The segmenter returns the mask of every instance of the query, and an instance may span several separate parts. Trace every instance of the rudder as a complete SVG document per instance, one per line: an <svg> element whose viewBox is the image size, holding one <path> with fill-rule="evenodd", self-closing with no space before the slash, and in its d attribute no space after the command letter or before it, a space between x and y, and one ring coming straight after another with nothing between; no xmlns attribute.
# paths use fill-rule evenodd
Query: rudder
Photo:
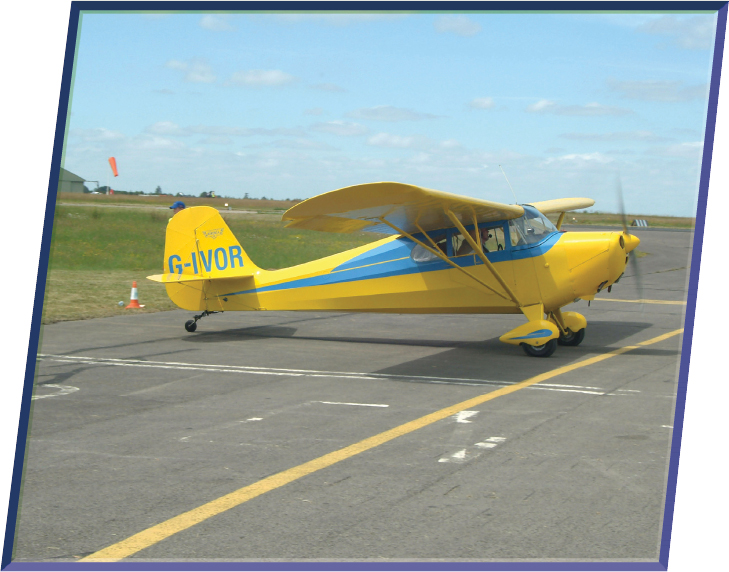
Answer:
<svg viewBox="0 0 729 572"><path fill-rule="evenodd" d="M210 303L206 294L213 280L252 277L259 269L247 255L217 210L211 207L189 207L174 215L167 225L164 260L164 274L148 277L151 279L166 284L167 292L172 301L181 308L191 310L219 310L217 301Z"/></svg>

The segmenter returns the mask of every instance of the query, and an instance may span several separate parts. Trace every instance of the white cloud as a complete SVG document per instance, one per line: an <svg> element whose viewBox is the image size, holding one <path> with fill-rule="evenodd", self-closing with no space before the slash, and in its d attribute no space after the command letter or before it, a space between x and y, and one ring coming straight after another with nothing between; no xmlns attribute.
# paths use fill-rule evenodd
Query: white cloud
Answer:
<svg viewBox="0 0 729 572"><path fill-rule="evenodd" d="M546 110L557 109L557 103L552 101L546 100L539 100L538 102L527 107L527 111L534 112L541 112Z"/></svg>
<svg viewBox="0 0 729 572"><path fill-rule="evenodd" d="M327 144L309 139L301 138L294 139L288 139L278 140L273 143L274 146L281 148L307 150L332 150L334 148Z"/></svg>
<svg viewBox="0 0 729 572"><path fill-rule="evenodd" d="M271 16L276 20L283 23L291 24L316 22L322 24L340 27L365 23L398 20L409 16L405 14L369 13L344 13L336 14L291 13L287 14L278 14Z"/></svg>
<svg viewBox="0 0 729 572"><path fill-rule="evenodd" d="M165 63L165 67L180 71L185 72L184 81L195 83L212 83L217 79L208 63L203 58L194 58L188 62L177 60L170 60Z"/></svg>
<svg viewBox="0 0 729 572"><path fill-rule="evenodd" d="M142 134L134 138L133 144L139 151L162 150L169 149L180 150L185 148L184 144L178 141L152 134Z"/></svg>
<svg viewBox="0 0 729 572"><path fill-rule="evenodd" d="M378 133L367 140L368 145L391 148L408 148L413 146L416 140L413 136L406 137L384 133Z"/></svg>
<svg viewBox="0 0 729 572"><path fill-rule="evenodd" d="M347 114L348 117L359 119L391 122L400 121L418 120L435 118L437 116L431 114L421 113L408 109L385 105L368 108L364 108L358 109Z"/></svg>
<svg viewBox="0 0 729 572"><path fill-rule="evenodd" d="M183 127L171 121L159 121L145 128L144 132L148 134L155 135L173 137L185 137L193 135L204 135L214 138L224 138L236 136L244 137L263 136L283 136L300 137L304 136L306 132L300 128L248 128L228 126L203 125L187 126Z"/></svg>
<svg viewBox="0 0 729 572"><path fill-rule="evenodd" d="M232 31L235 29L229 22L229 15L213 15L209 14L202 17L199 24L202 28L212 31Z"/></svg>
<svg viewBox="0 0 729 572"><path fill-rule="evenodd" d="M235 72L231 77L229 83L231 84L252 87L277 87L290 84L296 81L296 77L279 70L248 70Z"/></svg>
<svg viewBox="0 0 729 572"><path fill-rule="evenodd" d="M469 107L477 109L491 109L495 107L495 104L492 98L488 97L481 98L475 98L469 103Z"/></svg>
<svg viewBox="0 0 729 572"><path fill-rule="evenodd" d="M623 98L649 101L672 102L684 102L696 99L708 99L709 84L701 84L690 86L684 86L683 82L679 81L644 80L626 81L620 81L609 78L608 83L609 88L620 93Z"/></svg>
<svg viewBox="0 0 729 572"><path fill-rule="evenodd" d="M647 153L650 155L675 158L698 159L701 155L703 151L703 141L696 141L692 142L686 142L665 147L659 147L651 149Z"/></svg>
<svg viewBox="0 0 729 572"><path fill-rule="evenodd" d="M311 130L319 132L327 133L345 137L363 135L367 133L368 129L360 124L340 121L323 122L314 124L311 126Z"/></svg>
<svg viewBox="0 0 729 572"><path fill-rule="evenodd" d="M319 116L324 114L324 112L322 108L312 108L304 111L304 114L307 115Z"/></svg>
<svg viewBox="0 0 729 572"><path fill-rule="evenodd" d="M434 28L440 33L452 33L459 36L466 37L473 36L479 33L482 29L481 25L465 16L459 15L456 16L450 15L441 16L434 21Z"/></svg>
<svg viewBox="0 0 729 572"><path fill-rule="evenodd" d="M632 131L630 132L587 133L566 133L559 136L563 138L574 140L597 141L635 141L654 142L667 140L667 138L656 135L650 131Z"/></svg>
<svg viewBox="0 0 729 572"><path fill-rule="evenodd" d="M232 139L226 136L209 136L199 142L200 144L211 145L229 145L233 143Z"/></svg>
<svg viewBox="0 0 729 572"><path fill-rule="evenodd" d="M119 141L125 139L125 135L121 132L109 130L104 128L95 128L91 129L74 129L69 132L70 137L77 137L87 142Z"/></svg>
<svg viewBox="0 0 729 572"><path fill-rule="evenodd" d="M699 50L708 50L713 48L716 25L716 15L699 15L691 17L678 17L674 15L666 15L660 18L649 21L637 27L637 31L669 37L673 45L686 49Z"/></svg>
<svg viewBox="0 0 729 572"><path fill-rule="evenodd" d="M173 122L167 121L159 121L145 128L145 132L153 135L168 136L186 136L191 134L188 128L183 128Z"/></svg>
<svg viewBox="0 0 729 572"><path fill-rule="evenodd" d="M617 115L623 115L633 113L631 110L612 106L607 106L594 102L583 105L563 105L553 101L547 100L541 100L536 103L528 106L526 110L533 113L551 113L559 115L574 116L594 116Z"/></svg>
<svg viewBox="0 0 729 572"><path fill-rule="evenodd" d="M604 154L597 152L581 154L570 154L554 157L547 158L544 162L546 164L557 162L575 163L579 164L590 163L606 164L612 162L612 158Z"/></svg>

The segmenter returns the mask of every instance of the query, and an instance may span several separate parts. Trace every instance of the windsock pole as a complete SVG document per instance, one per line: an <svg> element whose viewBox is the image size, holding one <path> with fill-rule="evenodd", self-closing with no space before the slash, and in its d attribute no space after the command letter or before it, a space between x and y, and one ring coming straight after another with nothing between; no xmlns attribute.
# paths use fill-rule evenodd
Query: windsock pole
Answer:
<svg viewBox="0 0 729 572"><path fill-rule="evenodd" d="M138 297L137 282L133 281L130 298L130 303L125 309L143 308L145 305L140 305L138 301Z"/></svg>

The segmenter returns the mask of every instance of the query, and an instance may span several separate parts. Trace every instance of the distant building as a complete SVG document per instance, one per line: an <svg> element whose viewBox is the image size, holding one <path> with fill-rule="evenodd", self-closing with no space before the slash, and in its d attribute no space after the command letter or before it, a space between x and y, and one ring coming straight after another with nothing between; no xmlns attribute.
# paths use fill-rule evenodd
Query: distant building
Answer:
<svg viewBox="0 0 729 572"><path fill-rule="evenodd" d="M61 172L59 180L59 192L83 193L85 180L71 172L61 167Z"/></svg>

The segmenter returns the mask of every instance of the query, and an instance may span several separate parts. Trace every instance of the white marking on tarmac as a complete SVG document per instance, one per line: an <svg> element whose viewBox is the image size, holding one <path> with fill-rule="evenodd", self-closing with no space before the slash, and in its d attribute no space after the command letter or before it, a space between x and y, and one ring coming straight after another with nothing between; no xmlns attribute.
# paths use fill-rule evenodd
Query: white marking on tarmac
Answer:
<svg viewBox="0 0 729 572"><path fill-rule="evenodd" d="M476 447L483 448L493 448L497 446L498 445L497 443L485 442L479 442L475 444Z"/></svg>
<svg viewBox="0 0 729 572"><path fill-rule="evenodd" d="M440 458L438 462L454 462L461 463L466 460L467 452L465 448L454 453L447 457Z"/></svg>
<svg viewBox="0 0 729 572"><path fill-rule="evenodd" d="M468 419L476 415L480 412L478 411L462 411L451 417L458 423L473 423Z"/></svg>
<svg viewBox="0 0 729 572"><path fill-rule="evenodd" d="M313 402L318 403L336 405L362 406L365 407L390 407L386 404L372 404L358 403L338 402L318 401Z"/></svg>
<svg viewBox="0 0 729 572"><path fill-rule="evenodd" d="M59 389L59 391L55 393L51 394L34 395L30 398L33 400L41 399L51 397L57 397L69 394L80 390L78 387L70 386L66 386L54 384L46 384L38 387L47 387Z"/></svg>
<svg viewBox="0 0 729 572"><path fill-rule="evenodd" d="M389 380L425 383L476 386L491 385L500 387L513 385L519 382L466 378L459 378L372 373L328 371L242 366L211 364L200 364L180 362L167 362L142 360L46 354L38 354L38 359L64 363L73 363L87 365L154 368L211 372L216 373L245 373L253 375L261 375L287 377L316 377L364 380ZM575 385L551 384L538 384L527 388L537 390L578 393L593 395L618 395L598 387L587 387Z"/></svg>
<svg viewBox="0 0 729 572"><path fill-rule="evenodd" d="M503 437L489 437L483 441L475 443L474 446L481 451L470 451L467 449L461 449L450 455L440 458L438 462L443 463L452 462L461 463L475 459L480 456L483 450L492 449L507 439Z"/></svg>

